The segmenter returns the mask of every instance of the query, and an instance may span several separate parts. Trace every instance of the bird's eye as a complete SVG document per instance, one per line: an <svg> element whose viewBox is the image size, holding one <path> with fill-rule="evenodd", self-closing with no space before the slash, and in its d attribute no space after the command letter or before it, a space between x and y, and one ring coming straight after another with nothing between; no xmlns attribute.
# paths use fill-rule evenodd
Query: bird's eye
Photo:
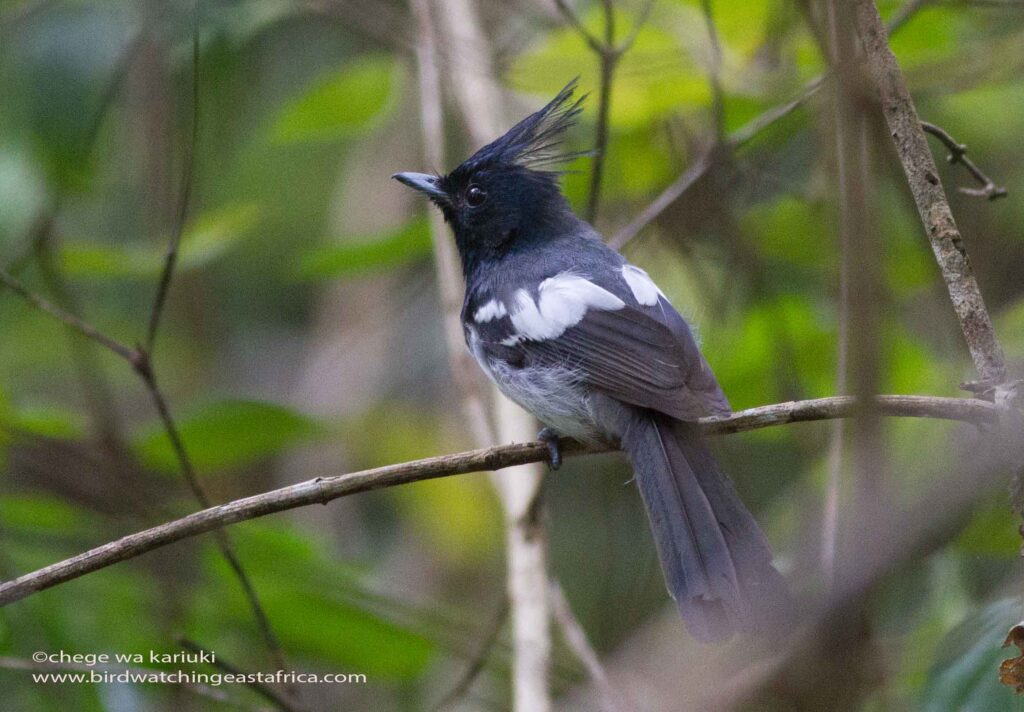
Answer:
<svg viewBox="0 0 1024 712"><path fill-rule="evenodd" d="M470 207L477 207L483 204L487 198L485 191L476 185L470 185L466 192L466 201Z"/></svg>

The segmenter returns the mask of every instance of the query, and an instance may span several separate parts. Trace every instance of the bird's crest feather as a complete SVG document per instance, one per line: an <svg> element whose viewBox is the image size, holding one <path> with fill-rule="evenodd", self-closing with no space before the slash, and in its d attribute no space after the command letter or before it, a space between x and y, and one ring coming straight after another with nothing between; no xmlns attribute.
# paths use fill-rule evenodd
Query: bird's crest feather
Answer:
<svg viewBox="0 0 1024 712"><path fill-rule="evenodd" d="M464 168L472 170L487 164L519 165L529 168L540 168L566 162L585 155L591 155L588 151L570 152L560 151L566 130L571 127L582 110L582 104L587 95L572 100L578 81L577 77L567 84L546 106L522 120L502 136L479 150L463 164Z"/></svg>

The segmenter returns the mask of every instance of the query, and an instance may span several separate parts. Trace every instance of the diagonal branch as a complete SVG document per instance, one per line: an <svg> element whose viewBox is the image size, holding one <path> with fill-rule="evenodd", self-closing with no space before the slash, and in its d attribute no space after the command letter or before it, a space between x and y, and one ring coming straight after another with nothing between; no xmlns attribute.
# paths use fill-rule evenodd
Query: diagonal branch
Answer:
<svg viewBox="0 0 1024 712"><path fill-rule="evenodd" d="M889 46L886 30L872 0L857 0L857 26L866 57L867 68L877 89L897 153L905 171L909 185L953 304L974 363L983 381L995 386L1006 381L1006 368L1003 353L975 278L963 239L954 219L914 104L903 77L898 61Z"/></svg>
<svg viewBox="0 0 1024 712"><path fill-rule="evenodd" d="M314 504L325 504L331 500L361 492L465 473L497 470L520 465L547 461L548 449L546 443L535 441L438 456L332 477L314 479L212 507L108 543L68 559L29 573L0 585L0 607L36 593L170 544L240 522L291 509ZM734 433L791 423L850 417L855 411L856 399L847 395L813 400L779 403L738 412L726 417L705 418L700 421L703 431L710 435ZM982 400L901 395L876 396L874 400L878 413L885 416L930 418L981 424L997 422L998 407ZM611 447L589 449L570 441L563 444L563 455L572 456L612 451Z"/></svg>
<svg viewBox="0 0 1024 712"><path fill-rule="evenodd" d="M218 652L210 664L224 672L230 675L239 676L247 681L243 684L257 694L272 703L283 712L300 712L298 708L267 685L253 678L252 674L224 660ZM177 642L182 648L191 652L201 654L211 649L200 645L192 640L183 636L179 636Z"/></svg>
<svg viewBox="0 0 1024 712"><path fill-rule="evenodd" d="M184 163L178 210L167 249L148 325L146 339L146 351L152 354L174 272L176 267L180 245L187 217L194 179L194 169L199 117L199 33L201 0L196 0L192 41L191 114L190 136L184 159Z"/></svg>
<svg viewBox="0 0 1024 712"><path fill-rule="evenodd" d="M135 363L138 357L137 351L108 336L89 323L52 303L32 292L11 274L4 269L0 267L0 283L22 298L36 309L64 323L65 326L100 345L130 363Z"/></svg>
<svg viewBox="0 0 1024 712"><path fill-rule="evenodd" d="M680 197L713 167L710 150L692 164L633 220L615 234L607 243L615 249L620 249L636 237L645 227L658 218L665 209ZM808 102L832 77L832 71L827 71L808 82L798 96L791 100L767 109L727 135L720 145L731 151L738 151L763 132ZM888 26L890 34L894 34L904 27L923 7L933 0L908 0L893 17Z"/></svg>
<svg viewBox="0 0 1024 712"><path fill-rule="evenodd" d="M567 0L555 0L555 5L563 17L576 31L597 56L599 64L598 108L595 132L595 143L585 216L588 222L593 223L597 217L604 172L605 161L610 131L610 115L611 97L615 72L622 57L633 45L641 29L648 19L653 7L653 0L646 0L635 19L625 40L616 45L615 9L612 0L602 0L603 20L603 37L599 37L587 29Z"/></svg>

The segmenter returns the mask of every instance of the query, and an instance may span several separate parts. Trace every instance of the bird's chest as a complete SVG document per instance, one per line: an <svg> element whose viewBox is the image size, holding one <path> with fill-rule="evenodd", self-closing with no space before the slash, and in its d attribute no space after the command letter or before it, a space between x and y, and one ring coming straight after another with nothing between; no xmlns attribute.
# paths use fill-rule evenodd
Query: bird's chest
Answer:
<svg viewBox="0 0 1024 712"><path fill-rule="evenodd" d="M571 367L534 364L513 348L495 349L485 344L473 324L466 324L466 336L468 348L483 371L497 386L502 393L528 411L560 435L586 442L602 439L592 412L591 395L582 380L581 375Z"/></svg>

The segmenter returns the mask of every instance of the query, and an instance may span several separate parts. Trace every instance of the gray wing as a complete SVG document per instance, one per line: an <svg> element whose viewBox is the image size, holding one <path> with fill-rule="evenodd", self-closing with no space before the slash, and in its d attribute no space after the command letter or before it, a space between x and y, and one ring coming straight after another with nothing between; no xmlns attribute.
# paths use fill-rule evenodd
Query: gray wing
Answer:
<svg viewBox="0 0 1024 712"><path fill-rule="evenodd" d="M652 308L630 303L617 310L588 310L580 321L553 339L519 338L508 317L479 325L480 345L492 356L522 367L570 367L579 374L580 381L609 396L628 404L652 409L681 420L693 420L706 415L724 415L731 412L728 402L697 345L689 326L664 298Z"/></svg>

